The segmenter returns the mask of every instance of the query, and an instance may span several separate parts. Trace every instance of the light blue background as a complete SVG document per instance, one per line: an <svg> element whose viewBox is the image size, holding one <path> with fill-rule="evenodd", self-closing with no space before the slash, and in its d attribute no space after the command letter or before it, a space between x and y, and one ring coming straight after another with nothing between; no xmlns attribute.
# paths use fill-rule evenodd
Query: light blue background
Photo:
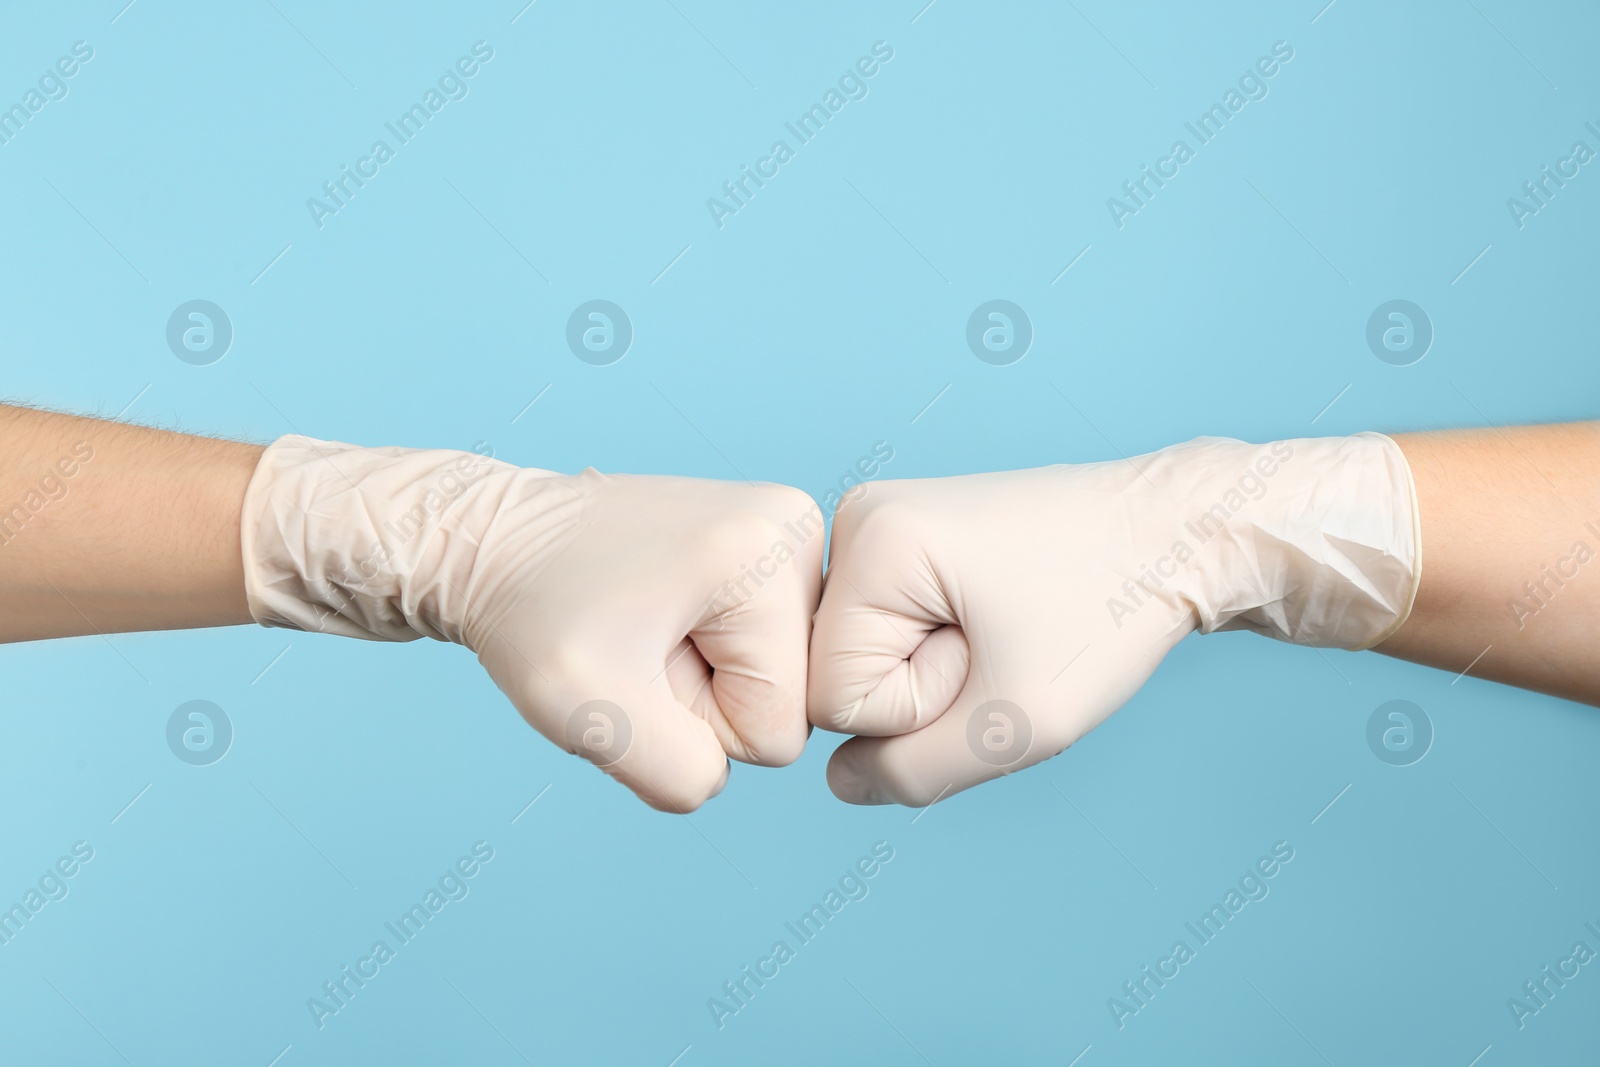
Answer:
<svg viewBox="0 0 1600 1067"><path fill-rule="evenodd" d="M289 431L364 443L472 447L527 465L782 480L821 495L877 440L896 450L885 477L925 476L1114 457L1206 433L1256 438L1594 417L1600 174L1590 165L1519 231L1505 202L1600 119L1597 16L1580 4L1232 4L1209 14L1105 4L638 2L339 5L96 0L0 14L0 104L9 105L79 39L95 57L0 153L0 388L27 402L263 441ZM927 810L847 808L825 790L826 733L783 772L737 766L725 794L692 818L663 817L527 729L464 651L242 628L4 647L0 900L15 900L78 839L96 856L0 955L0 1061L85 1064L598 1063L647 1064L1269 1062L1273 1063L1592 1063L1600 1033L1600 971L1588 967L1519 1032L1505 1002L1600 922L1596 713L1567 703L1367 655L1323 654L1239 635L1187 640L1127 708L1061 758ZM479 839L496 858L321 1031L305 1003ZM1296 859L1120 1032L1105 1004L1280 839ZM879 840L896 852L871 885L719 1032L705 1005ZM317 229L305 205L479 39L495 57L343 210ZM895 58L720 231L704 204L881 39ZM1295 57L1139 214L1117 229L1105 203L1282 39ZM172 709L193 698L222 705L237 731L226 758L202 769L175 760L163 736ZM237 335L224 360L201 368L174 359L163 336L172 309L198 297L225 307ZM637 337L621 363L590 367L564 346L567 314L594 297L625 307ZM1026 359L994 368L965 348L966 316L994 297L1024 306L1037 334ZM1425 307L1437 336L1421 363L1390 367L1365 347L1367 315L1394 297ZM1367 750L1366 718L1391 698L1419 703L1438 734L1426 759L1395 769Z"/></svg>

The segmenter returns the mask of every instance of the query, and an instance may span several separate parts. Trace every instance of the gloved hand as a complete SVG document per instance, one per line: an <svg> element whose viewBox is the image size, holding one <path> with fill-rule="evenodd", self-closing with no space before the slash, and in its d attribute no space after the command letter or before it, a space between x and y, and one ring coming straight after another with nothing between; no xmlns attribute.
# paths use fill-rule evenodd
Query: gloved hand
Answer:
<svg viewBox="0 0 1600 1067"><path fill-rule="evenodd" d="M605 476L591 469L572 476L518 467L468 452L372 448L286 436L265 450L244 500L242 538L249 610L261 624L398 642L428 636L468 646L529 723L553 742L592 760L658 810L692 811L723 789L728 757L771 766L796 759L808 735L804 706L807 641L820 587L823 524L815 502L797 489L666 477Z"/></svg>
<svg viewBox="0 0 1600 1067"><path fill-rule="evenodd" d="M1421 571L1418 516L1409 468L1397 445L1380 434L1257 444L1208 437L1128 460L939 479L878 482L835 515L828 575L812 638L808 703L814 725L859 736L840 745L827 768L832 791L849 803L921 805L1056 755L1101 722L1133 695L1174 645L1191 631L1247 629L1294 643L1345 649L1370 648L1398 628L1410 610Z"/></svg>

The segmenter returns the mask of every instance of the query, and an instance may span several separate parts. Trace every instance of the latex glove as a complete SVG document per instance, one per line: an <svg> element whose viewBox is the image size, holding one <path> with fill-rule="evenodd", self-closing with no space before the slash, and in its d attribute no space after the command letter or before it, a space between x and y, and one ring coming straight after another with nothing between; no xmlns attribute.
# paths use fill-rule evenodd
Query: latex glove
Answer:
<svg viewBox="0 0 1600 1067"><path fill-rule="evenodd" d="M810 731L803 711L807 642L820 587L822 518L811 498L797 489L666 477L606 476L590 469L574 476L521 468L469 452L371 448L287 436L266 449L245 495L242 536L249 609L260 624L399 642L425 636L468 646L529 723L550 740L599 764L655 808L690 811L724 788L729 757L772 766L796 759Z"/></svg>
<svg viewBox="0 0 1600 1067"><path fill-rule="evenodd" d="M1380 434L1302 440L1261 445L1208 437L1128 460L949 478L875 483L835 516L828 575L812 641L808 714L818 727L860 735L838 747L827 769L832 790L847 802L921 805L1056 755L1101 722L1133 695L1174 645L1190 632L1245 628L1295 643L1346 649L1370 648L1396 630L1410 610L1420 573L1418 518L1410 472L1397 444Z"/></svg>

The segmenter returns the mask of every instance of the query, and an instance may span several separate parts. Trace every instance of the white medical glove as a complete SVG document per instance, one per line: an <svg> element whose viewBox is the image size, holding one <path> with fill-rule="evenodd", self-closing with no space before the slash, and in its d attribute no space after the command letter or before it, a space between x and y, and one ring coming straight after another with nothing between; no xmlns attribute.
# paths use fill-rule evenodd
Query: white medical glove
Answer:
<svg viewBox="0 0 1600 1067"><path fill-rule="evenodd" d="M1189 632L1246 629L1292 643L1352 650L1372 647L1398 628L1409 613L1421 571L1418 514L1409 467L1396 443L1377 433L1352 437L1291 440L1261 446L1207 437L1127 460L938 479L878 482L836 513L827 579L812 638L808 704L814 725L859 736L840 745L828 766L829 785L846 802L919 806L1056 755L1131 698L1171 648Z"/></svg>
<svg viewBox="0 0 1600 1067"><path fill-rule="evenodd" d="M606 476L590 469L573 476L517 467L469 452L360 447L288 435L267 448L250 482L243 508L242 540L249 610L261 624L398 642L425 636L468 646L528 722L554 743L592 760L658 810L688 812L719 792L727 780L727 757L771 766L796 759L809 733L804 707L807 642L820 587L822 518L809 496L793 488L666 477Z"/></svg>

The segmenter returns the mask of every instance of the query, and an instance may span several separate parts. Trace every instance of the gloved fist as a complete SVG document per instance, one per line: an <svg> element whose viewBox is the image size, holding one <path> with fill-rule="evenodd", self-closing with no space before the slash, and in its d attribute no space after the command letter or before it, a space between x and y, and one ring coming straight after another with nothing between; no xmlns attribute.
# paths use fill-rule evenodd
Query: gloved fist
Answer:
<svg viewBox="0 0 1600 1067"><path fill-rule="evenodd" d="M591 470L572 476L521 468L466 452L359 447L288 435L266 450L246 494L242 534L249 605L258 623L400 642L426 636L468 646L528 722L549 740L594 762L658 810L691 811L722 790L731 758L766 765L784 765L798 757L808 734L804 703L807 643L821 583L821 517L809 496L796 489L668 477L606 476Z"/></svg>
<svg viewBox="0 0 1600 1067"><path fill-rule="evenodd" d="M828 780L837 796L852 803L924 805L1058 754L1128 701L1177 642L1190 632L1243 628L1302 644L1354 649L1376 645L1405 620L1420 573L1416 509L1408 466L1392 440L1374 435L1255 444L1206 438L1128 460L929 480L878 482L835 515L828 575L812 639L808 704L813 724L852 735L829 761Z"/></svg>

